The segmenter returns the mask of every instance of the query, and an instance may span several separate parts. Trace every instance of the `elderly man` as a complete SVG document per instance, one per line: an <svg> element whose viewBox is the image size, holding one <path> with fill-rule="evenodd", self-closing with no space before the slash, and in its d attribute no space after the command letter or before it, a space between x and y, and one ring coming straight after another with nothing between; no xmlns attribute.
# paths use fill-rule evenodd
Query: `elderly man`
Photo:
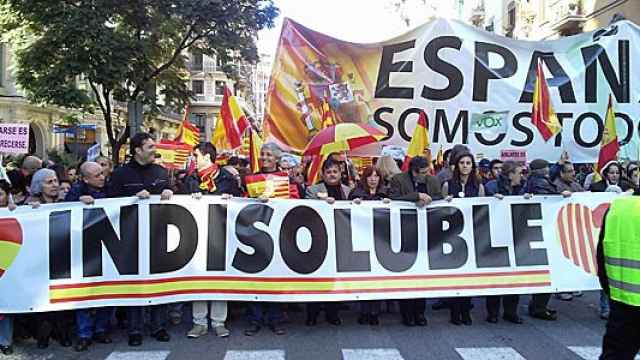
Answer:
<svg viewBox="0 0 640 360"><path fill-rule="evenodd" d="M566 191L575 192L581 192L585 191L583 187L576 181L576 174L574 166L571 162L566 161L560 165L560 171L558 176L553 183L556 187L558 192Z"/></svg>
<svg viewBox="0 0 640 360"><path fill-rule="evenodd" d="M113 307L102 307L95 310L95 319L91 314L90 309L80 309L75 311L78 342L74 349L79 352L86 351L93 341L104 344L110 344L112 341L108 334L111 317L115 314ZM65 197L65 201L80 201L86 204L92 204L95 199L106 198L105 185L105 177L102 166L95 162L85 162L79 167L80 177L80 181L75 183Z"/></svg>
<svg viewBox="0 0 640 360"><path fill-rule="evenodd" d="M28 195L28 190L31 184L32 175L43 166L42 160L35 156L26 156L23 161L20 168L9 171L7 175L12 186L13 193L18 195L15 199L16 203L21 203Z"/></svg>

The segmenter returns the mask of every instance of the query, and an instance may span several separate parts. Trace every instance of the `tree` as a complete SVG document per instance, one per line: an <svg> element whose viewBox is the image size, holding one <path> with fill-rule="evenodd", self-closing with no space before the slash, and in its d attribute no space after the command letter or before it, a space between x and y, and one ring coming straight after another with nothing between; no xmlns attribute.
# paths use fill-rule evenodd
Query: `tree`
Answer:
<svg viewBox="0 0 640 360"><path fill-rule="evenodd" d="M187 49L197 49L204 54L217 57L224 62L239 60L253 62L258 60L255 40L257 32L266 27L272 27L278 10L270 0L20 0L0 0L0 28L14 47L16 59L15 74L18 85L25 90L30 101L55 105L92 112L99 110L103 115L113 158L117 160L119 149L127 141L129 125L121 136L115 136L113 124L113 100L131 103L140 102L149 110L157 110L155 89L159 89L166 106L179 110L192 95L187 86ZM89 91L78 86L78 79L85 79L89 85Z"/></svg>

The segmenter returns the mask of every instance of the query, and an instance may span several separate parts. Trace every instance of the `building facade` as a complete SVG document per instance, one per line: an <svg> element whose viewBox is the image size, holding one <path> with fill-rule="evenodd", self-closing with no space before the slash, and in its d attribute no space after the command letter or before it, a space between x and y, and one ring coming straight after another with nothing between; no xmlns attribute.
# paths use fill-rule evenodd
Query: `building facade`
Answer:
<svg viewBox="0 0 640 360"><path fill-rule="evenodd" d="M616 13L637 24L640 24L640 1L636 0L476 0L472 16L467 19L470 23L501 35L519 39L540 40L549 40L594 30L608 25Z"/></svg>
<svg viewBox="0 0 640 360"><path fill-rule="evenodd" d="M0 122L9 123L30 123L30 153L45 159L49 151L70 151L75 152L82 157L84 151L96 143L102 144L102 154L109 156L111 151L109 144L104 120L100 112L93 114L84 114L77 111L51 105L38 105L30 103L25 96L24 92L18 88L11 70L13 65L13 55L9 44L0 44ZM145 131L155 128L158 138L173 138L179 126L181 118L178 114L163 114L145 119ZM113 100L113 126L115 135L124 130L127 119L127 105ZM73 134L57 131L64 128L65 116L74 115L83 126ZM77 86L81 88L87 85L80 78Z"/></svg>

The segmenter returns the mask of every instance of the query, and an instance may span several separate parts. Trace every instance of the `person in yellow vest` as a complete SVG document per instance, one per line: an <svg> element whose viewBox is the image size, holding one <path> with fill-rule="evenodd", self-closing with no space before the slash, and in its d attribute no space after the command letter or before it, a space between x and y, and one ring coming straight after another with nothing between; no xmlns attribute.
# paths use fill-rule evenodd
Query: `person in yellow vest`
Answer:
<svg viewBox="0 0 640 360"><path fill-rule="evenodd" d="M608 295L610 302L610 311L603 342L603 347L600 360L633 360L640 349L640 201L640 197L630 196L614 200L604 219L597 250L598 275L603 291Z"/></svg>

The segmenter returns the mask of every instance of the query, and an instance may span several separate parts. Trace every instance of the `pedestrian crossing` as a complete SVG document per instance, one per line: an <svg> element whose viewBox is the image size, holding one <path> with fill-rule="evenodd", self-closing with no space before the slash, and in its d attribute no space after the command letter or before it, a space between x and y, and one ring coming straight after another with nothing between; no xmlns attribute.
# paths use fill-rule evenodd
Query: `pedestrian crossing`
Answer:
<svg viewBox="0 0 640 360"><path fill-rule="evenodd" d="M528 360L515 349L510 347L465 347L463 348L455 348L455 351L462 360ZM342 360L406 360L398 349L392 348L350 348L341 350ZM271 350L230 350L226 351L223 360L290 360L287 355L285 350L269 349ZM165 360L170 356L170 351L114 351L104 360ZM596 346L569 346L568 349L576 355L576 359L589 360L598 360L601 352L601 348ZM635 358L635 360L640 360L640 355Z"/></svg>

